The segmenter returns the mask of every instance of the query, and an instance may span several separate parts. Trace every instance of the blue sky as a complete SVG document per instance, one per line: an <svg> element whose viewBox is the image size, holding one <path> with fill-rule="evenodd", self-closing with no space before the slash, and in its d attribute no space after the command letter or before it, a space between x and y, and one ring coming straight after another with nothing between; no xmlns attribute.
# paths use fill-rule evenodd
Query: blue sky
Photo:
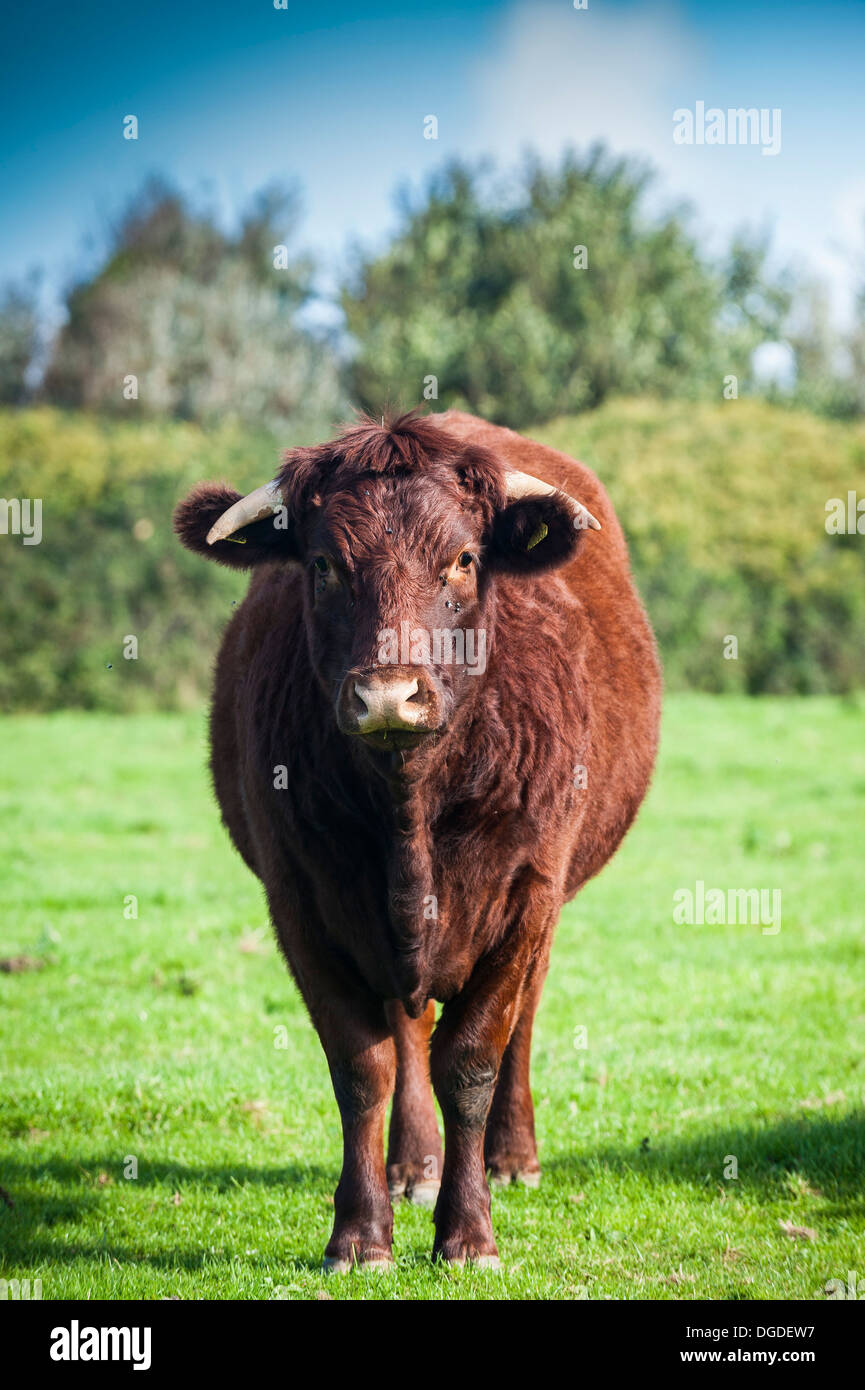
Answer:
<svg viewBox="0 0 865 1390"><path fill-rule="evenodd" d="M713 250L740 224L771 228L777 257L828 279L842 318L854 285L854 254L865 250L865 0L677 0L588 0L588 10L574 10L572 0L468 0L431 4L406 0L321 0L274 9L273 0L148 0L148 4L49 1L7 10L2 19L0 113L0 278L43 266L48 300L96 254L106 225L148 173L160 172L216 205L227 222L267 180L300 180L305 213L299 239L324 257L332 281L353 241L376 244L394 224L394 190L419 183L448 157L492 155L506 169L530 146L551 157L566 147L605 138L615 150L647 157L659 169L658 201L693 201L702 240ZM676 146L671 113L697 103L782 109L782 148L775 158L752 146ZM132 112L141 122L138 142L122 140L122 118ZM437 116L439 139L423 139L423 119Z"/></svg>

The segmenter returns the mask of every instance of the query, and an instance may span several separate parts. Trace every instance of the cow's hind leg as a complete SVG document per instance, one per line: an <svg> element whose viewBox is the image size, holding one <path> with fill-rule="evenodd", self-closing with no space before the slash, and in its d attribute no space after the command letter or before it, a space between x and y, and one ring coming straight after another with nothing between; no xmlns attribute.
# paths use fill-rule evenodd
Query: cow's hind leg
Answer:
<svg viewBox="0 0 865 1390"><path fill-rule="evenodd" d="M429 1041L435 1021L435 1007L432 1001L419 1019L411 1019L399 1001L391 1001L386 1006L386 1016L393 1033L396 1049L396 1083L390 1123L387 1159L387 1179L392 1200L404 1197L418 1205L433 1207L439 1191L442 1169L442 1149L431 1085L429 1065Z"/></svg>
<svg viewBox="0 0 865 1390"><path fill-rule="evenodd" d="M502 1186L518 1180L531 1187L538 1186L540 1174L534 1126L534 1113L530 1085L530 1059L533 1023L546 972L539 970L525 993L518 1021L504 1055L496 1085L485 1136L485 1164L493 1182Z"/></svg>

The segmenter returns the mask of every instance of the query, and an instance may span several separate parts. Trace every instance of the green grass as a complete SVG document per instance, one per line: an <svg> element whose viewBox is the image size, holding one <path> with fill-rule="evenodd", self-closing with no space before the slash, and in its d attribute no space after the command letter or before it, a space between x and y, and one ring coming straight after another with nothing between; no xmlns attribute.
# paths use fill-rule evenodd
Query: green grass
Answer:
<svg viewBox="0 0 865 1390"><path fill-rule="evenodd" d="M540 1189L495 1191L492 1212L504 1268L501 1274L434 1268L430 1213L397 1207L393 1272L325 1279L318 1266L329 1233L340 1148L336 1112L320 1047L269 934L260 888L227 844L204 773L204 720L194 716L57 715L6 719L0 793L5 844L0 957L27 954L44 968L0 975L0 1028L4 1077L0 1107L0 1181L15 1209L0 1202L0 1278L42 1279L42 1297L313 1298L822 1298L826 1280L865 1270L865 1059L862 837L865 772L861 704L824 698L807 701L676 696L667 701L662 757L651 796L618 857L563 913L536 1032L534 1084L543 1176ZM709 886L781 888L784 914L777 936L753 926L675 926L672 894L699 879ZM138 919L123 916L126 895L138 896ZM814 1238L786 1234L783 1222L813 1230ZM738 1160L738 1179L724 1179L727 1155ZM128 1155L138 1160L137 1178L123 1176ZM580 1026L588 1029L588 1048L573 1046Z"/></svg>

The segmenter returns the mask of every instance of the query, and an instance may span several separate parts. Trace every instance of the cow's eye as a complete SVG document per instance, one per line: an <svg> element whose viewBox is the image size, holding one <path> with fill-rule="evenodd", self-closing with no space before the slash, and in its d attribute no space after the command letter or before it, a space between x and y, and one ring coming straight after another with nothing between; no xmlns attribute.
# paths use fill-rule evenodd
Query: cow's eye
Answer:
<svg viewBox="0 0 865 1390"><path fill-rule="evenodd" d="M327 560L324 556L318 555L313 561L313 565L317 573L321 575L326 575L329 571L330 567Z"/></svg>
<svg viewBox="0 0 865 1390"><path fill-rule="evenodd" d="M458 558L458 563L461 569L467 570L471 565L473 561L473 557L468 551L463 551Z"/></svg>

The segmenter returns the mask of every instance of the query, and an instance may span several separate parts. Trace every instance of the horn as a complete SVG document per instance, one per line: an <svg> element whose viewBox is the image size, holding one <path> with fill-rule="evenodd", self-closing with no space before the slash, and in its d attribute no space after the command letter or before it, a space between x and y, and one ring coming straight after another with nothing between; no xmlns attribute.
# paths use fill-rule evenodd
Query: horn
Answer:
<svg viewBox="0 0 865 1390"><path fill-rule="evenodd" d="M514 501L547 496L558 493L569 503L574 512L574 521L578 520L581 528L589 527L598 530L602 529L600 523L581 502L556 487L533 476L516 470L506 469L506 494L508 501Z"/></svg>
<svg viewBox="0 0 865 1390"><path fill-rule="evenodd" d="M282 497L278 481L274 480L260 487L236 502L223 513L209 531L206 538L208 545L212 545L216 542L231 538L235 532L254 522L276 513L282 505Z"/></svg>

